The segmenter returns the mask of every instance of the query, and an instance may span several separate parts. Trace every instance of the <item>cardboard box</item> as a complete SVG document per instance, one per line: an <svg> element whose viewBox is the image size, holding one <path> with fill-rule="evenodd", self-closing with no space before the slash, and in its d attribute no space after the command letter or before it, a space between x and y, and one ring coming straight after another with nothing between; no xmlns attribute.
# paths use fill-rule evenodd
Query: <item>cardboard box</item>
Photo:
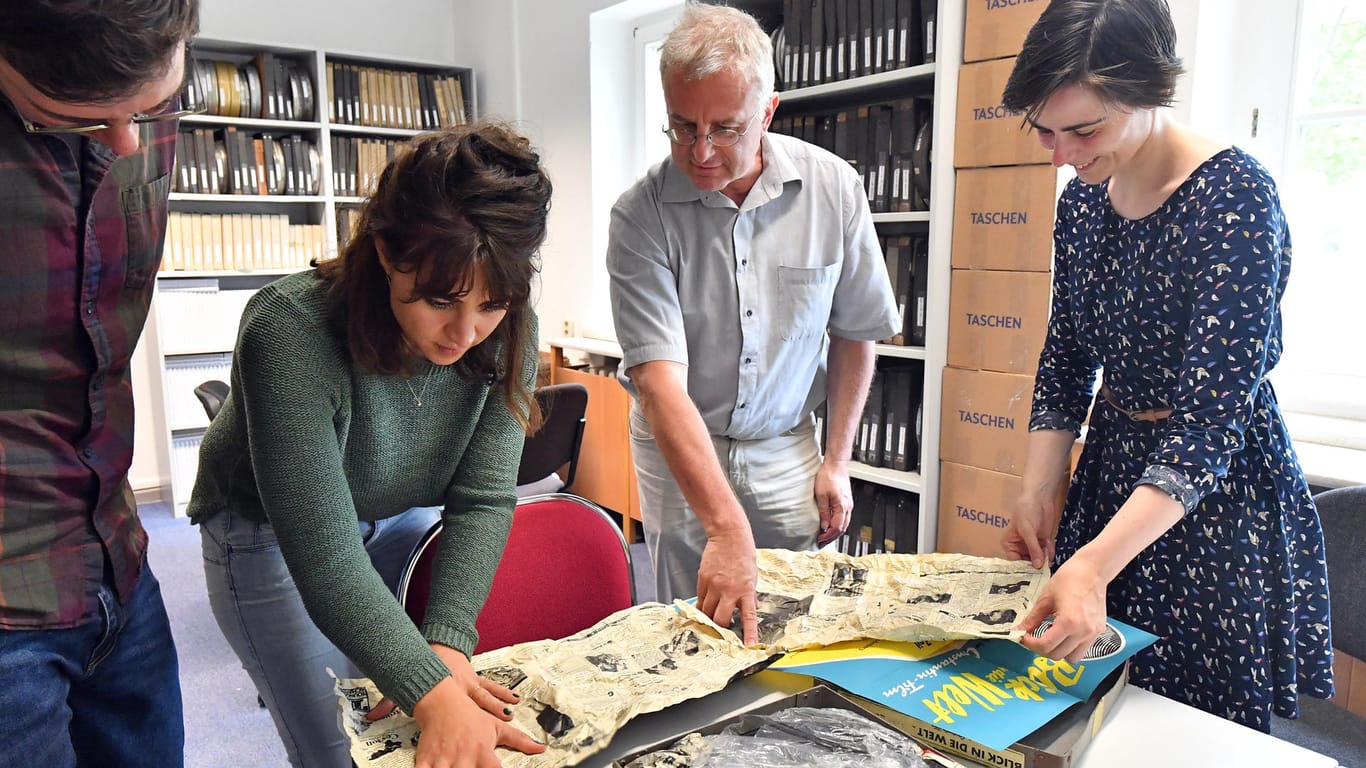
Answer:
<svg viewBox="0 0 1366 768"><path fill-rule="evenodd" d="M1051 274L1043 272L985 271L954 269L952 273L947 364L956 367L1032 375L1036 373L1040 354L1046 334L1050 302Z"/></svg>
<svg viewBox="0 0 1366 768"><path fill-rule="evenodd" d="M946 367L943 373L943 403L940 437L940 460L1014 474L1022 474L1027 445L1028 429L1034 378L1030 376Z"/></svg>
<svg viewBox="0 0 1366 768"><path fill-rule="evenodd" d="M1052 163L1052 154L1043 148L1033 131L1024 120L1024 113L1007 109L1001 105L1001 96L1014 64L1014 58L966 64L960 69L956 107L957 111L954 154L955 168Z"/></svg>
<svg viewBox="0 0 1366 768"><path fill-rule="evenodd" d="M956 175L951 266L957 268L1048 272L1052 267L1053 231L1061 174L1050 164L958 170Z"/></svg>
<svg viewBox="0 0 1366 768"><path fill-rule="evenodd" d="M933 725L858 697L854 697L857 702L876 717L921 743L938 751L952 753L984 765L1005 768L1071 768L1110 715L1127 682L1128 662L1111 672L1088 700L1072 706L1046 725L1008 748L1001 750L992 750L974 741L963 739Z"/></svg>
<svg viewBox="0 0 1366 768"><path fill-rule="evenodd" d="M1028 32L1048 4L1048 0L967 0L965 22L964 61L969 62L1015 56L1020 52Z"/></svg>
<svg viewBox="0 0 1366 768"><path fill-rule="evenodd" d="M936 551L961 553L986 557L1006 557L1000 539L1013 518L1013 511L1020 492L1021 480L1019 476L942 461L940 468L940 484Z"/></svg>

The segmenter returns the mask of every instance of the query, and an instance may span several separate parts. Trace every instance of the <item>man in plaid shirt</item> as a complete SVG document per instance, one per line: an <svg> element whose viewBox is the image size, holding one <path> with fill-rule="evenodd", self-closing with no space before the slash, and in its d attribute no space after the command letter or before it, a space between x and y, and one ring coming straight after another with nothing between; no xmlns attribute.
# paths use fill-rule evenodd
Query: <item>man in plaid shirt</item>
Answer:
<svg viewBox="0 0 1366 768"><path fill-rule="evenodd" d="M7 705L0 732L5 751L28 766L182 766L183 726L176 653L159 587L146 562L147 535L138 519L127 475L132 458L134 422L129 360L147 316L164 236L176 134L187 42L198 26L198 0L12 0L0 4L0 685Z"/></svg>

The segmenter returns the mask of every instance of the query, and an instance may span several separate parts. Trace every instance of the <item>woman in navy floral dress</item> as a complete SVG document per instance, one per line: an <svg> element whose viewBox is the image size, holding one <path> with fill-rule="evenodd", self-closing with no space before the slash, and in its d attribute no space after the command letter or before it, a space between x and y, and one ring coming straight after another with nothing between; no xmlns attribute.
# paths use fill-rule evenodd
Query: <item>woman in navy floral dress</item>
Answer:
<svg viewBox="0 0 1366 768"><path fill-rule="evenodd" d="M1077 661L1102 629L1107 614L1156 634L1160 641L1134 658L1130 680L1143 687L1266 732L1272 715L1297 716L1299 694L1327 697L1333 692L1327 580L1320 523L1267 377L1281 354L1280 302L1290 270L1290 237L1274 182L1258 162L1241 150L1216 144L1172 121L1168 108L1180 67L1170 13L1164 0L1053 0L1029 34L1004 94L1005 106L1022 111L1057 164L1077 170L1057 206L1052 312L1037 377L1022 495L1004 543L1013 556L1055 566L1054 575L1022 627L1031 631L1052 614L1052 626L1023 643L1040 654ZM1050 501L1066 477L1070 447L1091 406L1086 443L1063 510ZM1092 402L1097 371L1103 371L1102 386Z"/></svg>

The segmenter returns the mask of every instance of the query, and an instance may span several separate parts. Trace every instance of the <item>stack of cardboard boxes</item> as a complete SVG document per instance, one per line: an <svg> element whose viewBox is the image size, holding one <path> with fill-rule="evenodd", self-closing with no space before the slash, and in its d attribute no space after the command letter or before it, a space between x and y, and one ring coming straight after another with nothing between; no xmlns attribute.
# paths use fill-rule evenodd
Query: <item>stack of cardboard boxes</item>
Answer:
<svg viewBox="0 0 1366 768"><path fill-rule="evenodd" d="M1043 11L1047 1L967 0L964 64L959 73L954 161L957 172L953 230L948 365L943 374L943 416L941 424L938 550L988 556L1002 555L1001 540L1019 492L1025 457L1034 378L1049 313L1052 232L1059 181L1049 153L1025 123L1023 114L1002 107L1001 96L1027 31Z"/></svg>

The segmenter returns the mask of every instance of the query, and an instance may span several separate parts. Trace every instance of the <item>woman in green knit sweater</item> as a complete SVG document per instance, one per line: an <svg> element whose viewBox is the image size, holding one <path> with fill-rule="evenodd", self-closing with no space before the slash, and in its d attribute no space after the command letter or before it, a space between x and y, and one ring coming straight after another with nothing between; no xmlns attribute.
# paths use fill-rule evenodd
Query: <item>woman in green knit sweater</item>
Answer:
<svg viewBox="0 0 1366 768"><path fill-rule="evenodd" d="M355 665L421 726L418 766L496 766L495 745L533 753L545 748L507 723L515 694L474 674L468 659L476 643L475 620L484 603L510 527L515 480L524 435L540 418L531 395L536 367L537 326L528 298L543 237L552 187L528 141L503 127L487 124L421 136L385 169L341 258L263 287L250 301L241 320L228 399L205 435L189 515L201 528L210 602L218 623L264 698L294 766L351 766L327 667L343 675ZM399 572L415 541L439 517L445 523L424 623L415 627L393 595Z"/></svg>

